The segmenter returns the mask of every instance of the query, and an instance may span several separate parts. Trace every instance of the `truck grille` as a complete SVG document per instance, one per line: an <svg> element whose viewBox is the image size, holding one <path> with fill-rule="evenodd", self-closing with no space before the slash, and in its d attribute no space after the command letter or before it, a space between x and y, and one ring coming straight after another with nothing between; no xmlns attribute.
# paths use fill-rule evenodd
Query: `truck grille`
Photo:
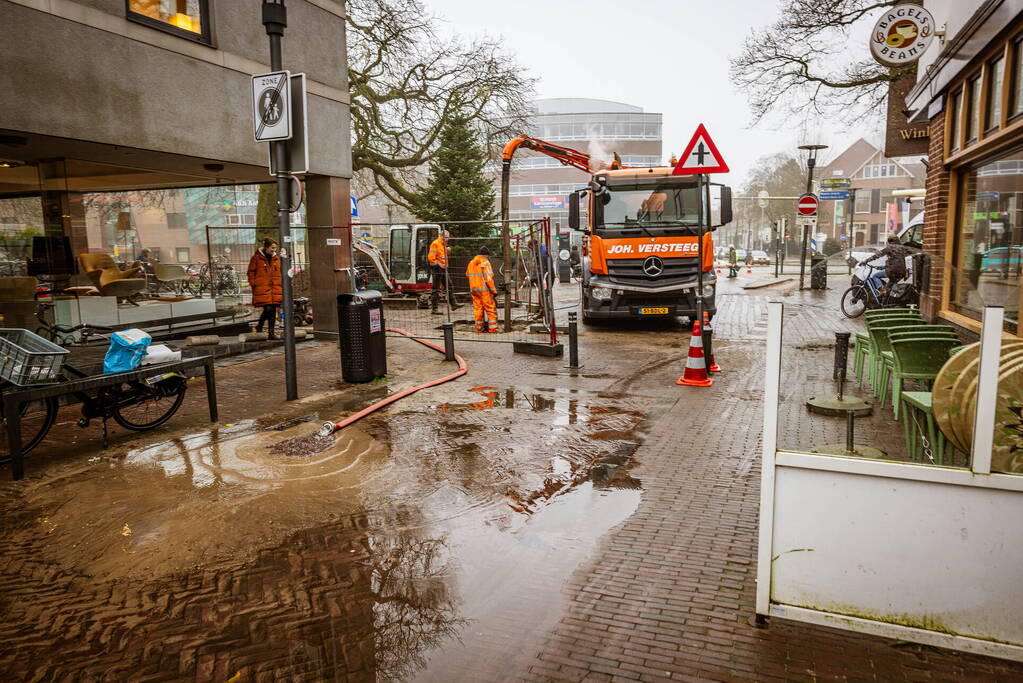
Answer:
<svg viewBox="0 0 1023 683"><path fill-rule="evenodd" d="M660 275L655 277L648 276L643 270L643 264L646 258L634 259L608 259L607 263L609 279L622 284L660 286L692 283L698 272L698 258L687 257L662 258L664 269Z"/></svg>

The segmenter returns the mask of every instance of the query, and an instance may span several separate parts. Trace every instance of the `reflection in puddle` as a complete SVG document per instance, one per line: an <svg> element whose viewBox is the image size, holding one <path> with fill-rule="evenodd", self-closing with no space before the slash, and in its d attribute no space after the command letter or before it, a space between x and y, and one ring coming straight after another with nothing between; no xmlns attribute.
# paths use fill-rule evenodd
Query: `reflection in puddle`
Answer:
<svg viewBox="0 0 1023 683"><path fill-rule="evenodd" d="M632 399L576 392L475 387L470 400L378 415L343 431L323 451L294 455L273 452L275 444L314 433L319 423L314 416L281 429L253 420L136 450L60 481L38 483L20 508L28 511L0 539L0 553L27 558L18 572L0 574L13 595L0 634L23 644L16 660L0 654L0 666L20 677L81 677L85 671L240 681L265 677L348 678L498 679L562 613L562 592L574 569L591 555L601 537L633 513L642 495L640 482L631 475L646 408ZM42 587L61 620L39 619L30 597ZM140 648L112 648L109 629L129 630ZM54 572L73 579L53 584L37 577ZM129 600L117 597L119 590L143 597Z"/></svg>

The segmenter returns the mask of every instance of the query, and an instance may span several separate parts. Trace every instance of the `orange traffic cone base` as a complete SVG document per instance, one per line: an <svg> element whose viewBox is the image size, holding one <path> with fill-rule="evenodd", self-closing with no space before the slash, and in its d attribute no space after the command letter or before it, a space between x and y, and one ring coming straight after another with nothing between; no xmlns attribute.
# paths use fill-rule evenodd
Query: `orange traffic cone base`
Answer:
<svg viewBox="0 0 1023 683"><path fill-rule="evenodd" d="M709 368L709 372L714 373L718 373L722 372L722 371L721 367L717 364L716 363L712 363Z"/></svg>
<svg viewBox="0 0 1023 683"><path fill-rule="evenodd" d="M709 377L705 379L688 379L683 376L676 381L676 385L687 386L710 387L713 383L713 379Z"/></svg>

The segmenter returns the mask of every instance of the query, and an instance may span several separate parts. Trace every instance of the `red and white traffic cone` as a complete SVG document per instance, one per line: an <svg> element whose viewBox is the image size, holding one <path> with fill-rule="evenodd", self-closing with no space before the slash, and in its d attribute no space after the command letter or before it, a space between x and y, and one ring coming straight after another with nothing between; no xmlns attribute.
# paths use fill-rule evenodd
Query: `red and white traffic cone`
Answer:
<svg viewBox="0 0 1023 683"><path fill-rule="evenodd" d="M722 371L720 366L716 363L713 348L712 340L713 330L710 319L709 314L704 311L704 324L703 331L707 336L706 354L708 369L708 373L719 373Z"/></svg>
<svg viewBox="0 0 1023 683"><path fill-rule="evenodd" d="M707 387L712 386L713 380L708 376L706 361L703 351L702 335L699 321L694 321L686 365L683 376L677 380L676 385Z"/></svg>

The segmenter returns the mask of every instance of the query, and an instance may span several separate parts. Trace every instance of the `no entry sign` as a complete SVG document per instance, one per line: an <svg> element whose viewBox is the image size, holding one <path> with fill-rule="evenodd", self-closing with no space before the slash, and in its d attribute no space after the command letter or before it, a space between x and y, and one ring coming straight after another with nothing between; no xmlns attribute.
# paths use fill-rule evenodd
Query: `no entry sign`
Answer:
<svg viewBox="0 0 1023 683"><path fill-rule="evenodd" d="M818 199L816 195L812 194L803 194L797 201L797 210L800 215L807 216L814 216L817 214L818 206Z"/></svg>

